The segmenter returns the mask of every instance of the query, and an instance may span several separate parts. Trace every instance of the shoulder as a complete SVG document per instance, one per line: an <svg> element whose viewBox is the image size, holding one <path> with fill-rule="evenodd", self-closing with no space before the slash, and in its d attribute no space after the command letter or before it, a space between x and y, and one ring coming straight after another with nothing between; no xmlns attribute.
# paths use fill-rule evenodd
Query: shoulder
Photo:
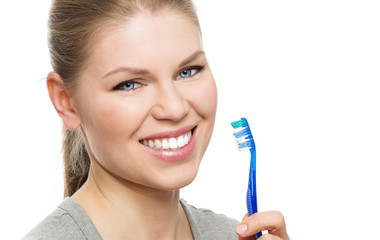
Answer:
<svg viewBox="0 0 380 240"><path fill-rule="evenodd" d="M221 240L224 239L229 240L234 239L238 239L236 232L236 227L239 223L236 219L230 218L223 214L217 214L210 210L201 208L197 208L189 204L185 201L181 199L181 203L186 213L194 235L195 239L202 239L206 240L210 239L217 239Z"/></svg>
<svg viewBox="0 0 380 240"><path fill-rule="evenodd" d="M50 239L54 240L75 239L81 240L82 239L101 239L91 221L87 215L84 211L75 201L70 198L66 198L60 205L60 206L49 215L21 240L45 240ZM92 236L89 238L87 237Z"/></svg>

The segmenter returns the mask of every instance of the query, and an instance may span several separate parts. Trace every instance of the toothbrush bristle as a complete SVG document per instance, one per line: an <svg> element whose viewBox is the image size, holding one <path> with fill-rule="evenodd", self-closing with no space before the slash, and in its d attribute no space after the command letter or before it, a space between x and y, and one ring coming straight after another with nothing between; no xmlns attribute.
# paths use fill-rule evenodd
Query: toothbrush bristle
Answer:
<svg viewBox="0 0 380 240"><path fill-rule="evenodd" d="M245 118L241 118L243 119L230 123L235 130L234 136L235 136L238 146L239 150L251 149L255 149L255 144L249 126L248 122Z"/></svg>
<svg viewBox="0 0 380 240"><path fill-rule="evenodd" d="M244 127L248 125L246 124L248 124L246 119L244 118L240 119L242 120L235 121L231 123L232 127L236 129L240 127Z"/></svg>

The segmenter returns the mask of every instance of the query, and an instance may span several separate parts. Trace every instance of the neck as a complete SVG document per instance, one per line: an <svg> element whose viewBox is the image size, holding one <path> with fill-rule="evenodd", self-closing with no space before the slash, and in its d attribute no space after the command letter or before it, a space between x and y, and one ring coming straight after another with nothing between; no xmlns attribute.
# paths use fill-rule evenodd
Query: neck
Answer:
<svg viewBox="0 0 380 240"><path fill-rule="evenodd" d="M184 211L179 201L179 190L171 191L165 191L150 188L109 176L101 181L90 170L87 182L72 198L82 206L93 222L103 239L192 239L191 230Z"/></svg>

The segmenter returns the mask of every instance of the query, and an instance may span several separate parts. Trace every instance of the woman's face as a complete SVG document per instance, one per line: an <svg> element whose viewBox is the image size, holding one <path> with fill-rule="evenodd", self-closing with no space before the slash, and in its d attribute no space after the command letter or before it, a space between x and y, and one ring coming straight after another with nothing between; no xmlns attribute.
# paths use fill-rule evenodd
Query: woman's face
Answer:
<svg viewBox="0 0 380 240"><path fill-rule="evenodd" d="M73 99L74 105L81 121L81 127L85 137L88 150L91 157L94 174L105 177L115 177L127 183L131 183L164 190L176 190L188 184L195 178L202 157L208 145L213 129L217 100L216 86L202 47L200 32L197 26L185 17L172 12L165 11L155 15L140 14L131 20L102 33L95 43L88 66L83 70Z"/></svg>

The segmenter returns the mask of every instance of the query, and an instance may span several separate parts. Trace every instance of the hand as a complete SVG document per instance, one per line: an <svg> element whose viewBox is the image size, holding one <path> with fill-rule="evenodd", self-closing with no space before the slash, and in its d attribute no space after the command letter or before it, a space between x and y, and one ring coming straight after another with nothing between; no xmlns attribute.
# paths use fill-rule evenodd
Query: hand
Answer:
<svg viewBox="0 0 380 240"><path fill-rule="evenodd" d="M285 221L283 216L280 212L274 211L268 212L259 212L249 216L246 214L243 219L241 223L237 226L236 231L239 236L239 240L256 240L255 234L260 231L268 230L268 234L263 234L258 240L290 240L286 230Z"/></svg>

